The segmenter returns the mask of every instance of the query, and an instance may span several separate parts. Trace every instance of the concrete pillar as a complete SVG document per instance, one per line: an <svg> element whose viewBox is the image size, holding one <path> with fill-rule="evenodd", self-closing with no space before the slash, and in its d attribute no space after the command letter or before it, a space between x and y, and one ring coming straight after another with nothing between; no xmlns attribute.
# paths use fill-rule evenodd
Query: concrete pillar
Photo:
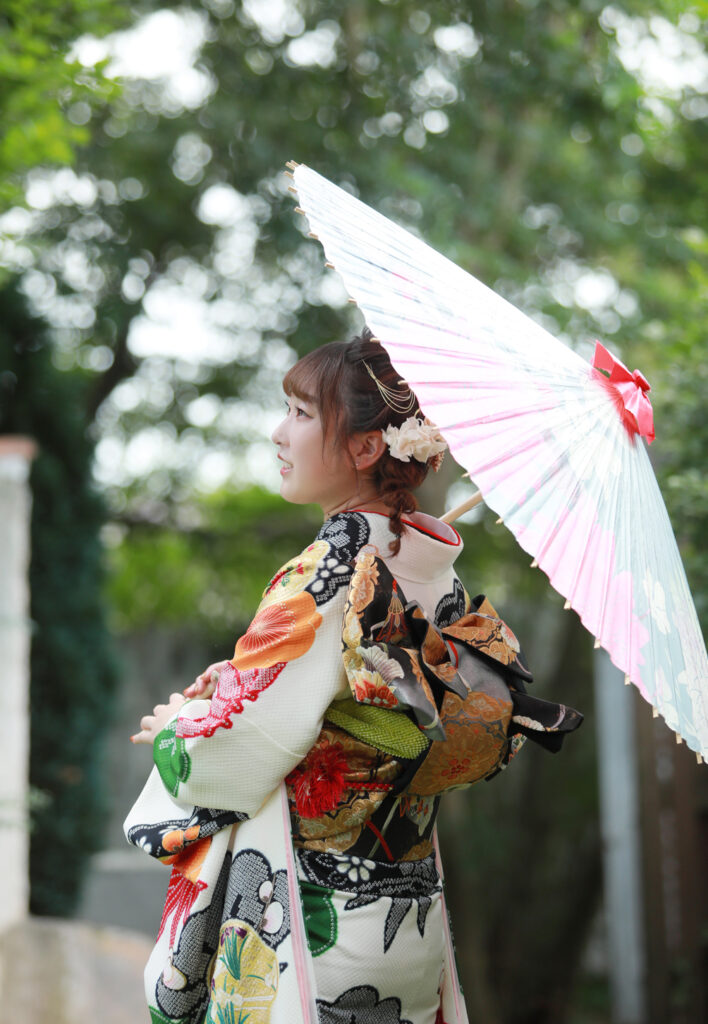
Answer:
<svg viewBox="0 0 708 1024"><path fill-rule="evenodd" d="M5 434L0 437L0 865L0 932L25 917L28 911L28 828L29 673L30 633L28 569L29 564L31 495L29 488L29 468L36 451L36 443L29 438Z"/></svg>
<svg viewBox="0 0 708 1024"><path fill-rule="evenodd" d="M596 650L594 665L601 831L603 840L604 891L613 1024L641 1024L645 1019L645 965L644 960L642 890L639 820L638 762L633 715L633 694L630 687L623 685L624 675L612 664L605 650Z"/></svg>

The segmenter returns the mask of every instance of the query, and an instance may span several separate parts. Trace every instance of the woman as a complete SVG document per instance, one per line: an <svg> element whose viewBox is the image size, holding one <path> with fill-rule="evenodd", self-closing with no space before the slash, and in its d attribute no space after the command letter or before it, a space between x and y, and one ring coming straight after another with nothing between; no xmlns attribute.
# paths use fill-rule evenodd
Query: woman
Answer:
<svg viewBox="0 0 708 1024"><path fill-rule="evenodd" d="M152 1022L310 1024L457 1024L467 1019L457 980L435 848L435 821L441 792L489 777L506 765L527 734L554 749L583 716L572 710L528 697L523 684L531 679L515 636L483 596L471 600L451 567L463 544L456 530L418 511L412 492L440 462L445 445L433 426L424 422L414 394L400 382L383 348L367 332L350 343L331 343L303 358L284 377L288 414L272 435L281 461L281 494L288 502L321 504L325 522L312 544L274 575L248 631L237 642L233 659L208 668L193 686L144 718L134 742L152 742L156 767L125 824L128 839L174 867L157 943L146 969L146 987Z"/></svg>

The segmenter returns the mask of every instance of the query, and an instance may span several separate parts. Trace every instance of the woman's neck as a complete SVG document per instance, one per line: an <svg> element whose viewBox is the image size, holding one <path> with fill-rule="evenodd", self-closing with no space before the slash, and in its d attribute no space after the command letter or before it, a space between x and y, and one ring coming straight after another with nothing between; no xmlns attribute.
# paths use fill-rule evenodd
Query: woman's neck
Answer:
<svg viewBox="0 0 708 1024"><path fill-rule="evenodd" d="M360 495L348 500L343 501L332 508L328 509L323 508L324 520L329 519L337 513L353 509L360 509L374 512L378 512L388 516L393 515L393 509L381 499L376 497L366 498Z"/></svg>

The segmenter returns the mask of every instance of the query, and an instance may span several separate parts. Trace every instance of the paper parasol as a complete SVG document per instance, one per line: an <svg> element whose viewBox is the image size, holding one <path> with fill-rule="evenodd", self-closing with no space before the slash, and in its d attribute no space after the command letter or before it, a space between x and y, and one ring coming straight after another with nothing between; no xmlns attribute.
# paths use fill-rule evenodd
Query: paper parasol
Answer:
<svg viewBox="0 0 708 1024"><path fill-rule="evenodd" d="M708 758L708 658L672 528L640 432L653 439L647 381L598 345L592 365L517 308L405 230L304 165L290 164L300 208L372 331L387 350L395 368L416 393L424 413L437 424L456 460L466 469L485 499L559 592L614 663L695 752Z"/></svg>

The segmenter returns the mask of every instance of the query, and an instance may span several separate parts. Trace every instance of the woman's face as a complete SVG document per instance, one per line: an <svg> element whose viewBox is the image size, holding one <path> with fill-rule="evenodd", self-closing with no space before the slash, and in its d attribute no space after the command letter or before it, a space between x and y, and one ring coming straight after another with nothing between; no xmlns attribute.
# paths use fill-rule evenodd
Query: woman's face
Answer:
<svg viewBox="0 0 708 1024"><path fill-rule="evenodd" d="M323 430L319 412L315 404L292 395L285 398L288 409L285 417L272 434L272 440L278 447L278 459L282 460L280 494L288 501L299 504L317 503L326 511L338 505L356 491L356 469L352 466L348 452L334 449L330 443L323 444Z"/></svg>

